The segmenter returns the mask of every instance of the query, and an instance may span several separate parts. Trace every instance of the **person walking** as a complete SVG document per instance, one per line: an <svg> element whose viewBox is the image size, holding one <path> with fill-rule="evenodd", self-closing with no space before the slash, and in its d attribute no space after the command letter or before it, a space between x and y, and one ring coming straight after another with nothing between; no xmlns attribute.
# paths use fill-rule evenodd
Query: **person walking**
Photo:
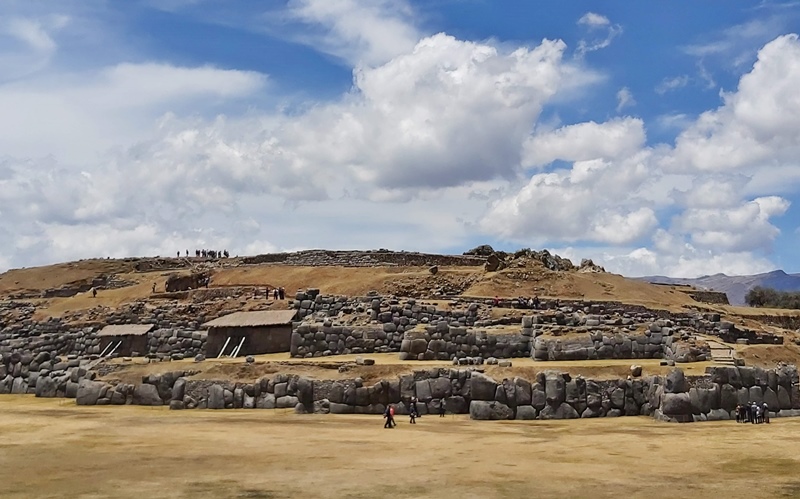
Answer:
<svg viewBox="0 0 800 499"><path fill-rule="evenodd" d="M393 426L393 421L392 410L391 405L388 405L385 410L383 415L385 419L384 429L385 428L392 428Z"/></svg>
<svg viewBox="0 0 800 499"><path fill-rule="evenodd" d="M439 409L439 414L440 418L446 417L445 416L446 410L445 404L445 400L443 399L440 400Z"/></svg>
<svg viewBox="0 0 800 499"><path fill-rule="evenodd" d="M762 406L762 422L769 424L770 423L769 418L769 408L766 402L764 402Z"/></svg>
<svg viewBox="0 0 800 499"><path fill-rule="evenodd" d="M276 302L278 300L279 292L278 288L275 288L273 291L273 298Z"/></svg>

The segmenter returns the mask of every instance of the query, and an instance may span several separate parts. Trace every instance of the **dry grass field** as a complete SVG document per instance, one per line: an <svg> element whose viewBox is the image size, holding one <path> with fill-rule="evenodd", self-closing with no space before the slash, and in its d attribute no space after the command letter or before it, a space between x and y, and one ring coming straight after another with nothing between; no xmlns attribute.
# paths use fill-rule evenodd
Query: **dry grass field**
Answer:
<svg viewBox="0 0 800 499"><path fill-rule="evenodd" d="M169 411L163 408L123 407L76 407L69 401L5 395L0 401L0 482L5 499L38 498L278 498L301 497L507 498L530 497L594 498L645 497L653 498L734 497L751 491L761 497L800 497L799 419L777 420L769 425L739 425L729 422L682 425L655 422L648 418L606 418L597 420L513 422L473 422L463 416L423 417L415 427L400 417L397 429L384 430L378 416L300 416L278 411Z"/></svg>

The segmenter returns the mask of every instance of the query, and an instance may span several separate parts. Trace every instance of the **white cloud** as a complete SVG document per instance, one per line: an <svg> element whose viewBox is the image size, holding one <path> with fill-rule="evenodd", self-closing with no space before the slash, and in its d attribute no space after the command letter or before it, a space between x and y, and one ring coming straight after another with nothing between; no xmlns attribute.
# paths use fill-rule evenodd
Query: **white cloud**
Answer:
<svg viewBox="0 0 800 499"><path fill-rule="evenodd" d="M656 93L662 95L670 91L676 90L685 87L689 82L689 75L681 75L675 77L669 78L665 78L655 89Z"/></svg>
<svg viewBox="0 0 800 499"><path fill-rule="evenodd" d="M773 15L768 17L752 19L744 23L738 24L709 35L705 41L688 45L683 48L684 52L697 57L701 60L711 58L719 58L726 64L731 64L735 67L740 67L751 63L759 47L785 32L786 17Z"/></svg>
<svg viewBox="0 0 800 499"><path fill-rule="evenodd" d="M662 116L658 124L683 129L674 145L647 145L644 121L629 117L552 126L539 121L544 107L557 109L577 91L588 89L602 78L578 59L564 60L565 43L546 40L530 46L491 41L467 41L443 34L421 36L408 3L294 0L285 12L302 29L295 39L352 63L354 75L352 90L327 102L303 102L288 113L263 105L272 90L264 74L199 65L190 67L126 57L79 71L51 61L63 51L60 36L84 20L71 20L60 28L41 17L26 17L41 26L13 36L15 53L44 54L41 67L0 88L0 239L13 242L0 249L0 267L101 255L166 254L203 247L232 250L236 254L323 246L333 248L385 247L434 251L454 248L481 234L527 246L593 245L571 249L577 257L592 257L612 271L677 274L763 270L771 265L764 257L779 233L775 220L787 213L792 186L800 183L798 118L794 88L800 88L800 52L796 36L781 37L760 50L758 62L720 106L695 118L684 115ZM579 21L589 35L576 51L577 55L608 45L622 30L600 15ZM629 89L617 93L617 113L635 103Z"/></svg>
<svg viewBox="0 0 800 499"><path fill-rule="evenodd" d="M800 99L796 98L796 88L800 88L800 46L797 35L785 35L767 44L760 52L752 71L741 78L736 92L723 95L725 104L719 108L702 114L694 125L685 130L676 140L675 152L664 164L671 170L694 170L714 172L732 171L778 164L782 162L794 161L800 153Z"/></svg>
<svg viewBox="0 0 800 499"><path fill-rule="evenodd" d="M611 161L599 159L575 162L571 170L533 175L528 184L518 191L496 200L480 223L483 230L507 240L522 242L533 241L539 244L555 241L592 241L616 245L630 243L646 236L658 225L655 213L638 193L648 181L649 151L642 151L630 157Z"/></svg>
<svg viewBox="0 0 800 499"><path fill-rule="evenodd" d="M21 78L36 72L46 67L57 50L58 45L52 36L69 23L69 17L62 15L50 15L40 18L33 18L13 16L0 17L0 83Z"/></svg>
<svg viewBox="0 0 800 499"><path fill-rule="evenodd" d="M630 155L641 149L645 142L645 133L643 123L640 119L627 117L625 118L616 118L604 123L587 122L563 127L554 131L538 133L529 138L524 146L523 164L537 167L546 165L556 160L573 161L583 161L593 159L613 159Z"/></svg>
<svg viewBox="0 0 800 499"><path fill-rule="evenodd" d="M720 273L731 275L742 275L767 272L775 269L775 265L763 257L758 257L749 252L732 253L726 252L698 251L688 245L675 253L658 252L643 247L621 252L610 252L604 249L583 251L582 254L588 255L597 263L604 266L607 271L630 276L641 276L664 275L675 277L693 278Z"/></svg>
<svg viewBox="0 0 800 499"><path fill-rule="evenodd" d="M785 199L775 196L757 198L733 208L706 208L689 208L676 219L675 227L682 232L689 234L695 246L720 251L740 252L761 249L769 249L773 240L778 236L779 230L769 222L771 218L785 213L790 203Z"/></svg>
<svg viewBox="0 0 800 499"><path fill-rule="evenodd" d="M621 35L623 31L621 26L617 24L612 24L608 18L602 15L590 12L586 12L578 21L578 24L586 27L592 33L602 30L605 31L605 36L600 38L584 39L580 40L576 51L576 57L582 57L587 53L607 48L617 36Z"/></svg>
<svg viewBox="0 0 800 499"><path fill-rule="evenodd" d="M146 131L157 117L167 112L185 107L196 112L213 107L218 101L246 97L265 87L265 77L257 73L207 67L189 68L150 63L138 64L123 63L114 66L83 73L56 73L0 85L0 107L4 113L0 120L0 148L5 154L21 157L38 157L45 151L67 162L82 162L96 160L97 154L118 144L143 139Z"/></svg>
<svg viewBox="0 0 800 499"><path fill-rule="evenodd" d="M290 0L288 4L288 15L293 18L316 28L313 32L304 36L305 42L357 65L375 65L384 63L399 55L409 52L422 36L413 23L413 10L405 0Z"/></svg>
<svg viewBox="0 0 800 499"><path fill-rule="evenodd" d="M636 102L631 92L627 87L623 87L618 91L616 95L617 99L617 105L616 110L618 113L627 107L635 106Z"/></svg>
<svg viewBox="0 0 800 499"><path fill-rule="evenodd" d="M596 13L590 12L586 12L578 21L578 25L584 25L592 27L602 27L609 26L610 22L607 17Z"/></svg>

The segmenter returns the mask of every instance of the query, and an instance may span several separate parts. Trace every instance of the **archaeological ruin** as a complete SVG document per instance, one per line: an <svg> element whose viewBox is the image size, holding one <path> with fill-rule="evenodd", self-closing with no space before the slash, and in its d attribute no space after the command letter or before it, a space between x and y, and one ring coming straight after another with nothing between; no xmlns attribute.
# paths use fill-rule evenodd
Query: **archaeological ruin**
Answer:
<svg viewBox="0 0 800 499"><path fill-rule="evenodd" d="M676 310L614 300L543 294L532 309L530 296L479 296L466 292L486 277L536 283L540 275L562 276L604 272L590 261L577 267L555 255L528 251L519 255L476 252L459 256L387 252L306 252L184 263L191 259L130 260L130 270L52 289L7 292L0 303L0 393L76 399L78 405L145 405L184 409L290 409L300 413L347 414L381 414L390 403L403 415L414 401L419 414L434 413L441 408L479 420L522 419L563 419L646 415L665 421L687 422L731 419L737 405L751 402L766 403L773 417L800 416L797 367L787 362L768 368L747 365L735 350L742 345L784 345L799 325L785 316L779 325L755 326L755 322L719 312L720 297L712 292L670 290L687 304ZM225 272L251 273L261 268L327 268L415 268L415 282L392 277L387 289L355 295L325 293L322 287L304 287L283 301L271 299L266 291L278 283L226 282ZM167 286L114 307L88 306L47 316L46 309L53 299L70 300L85 292L85 283L117 283L99 292L123 291L138 279L166 276ZM568 362L578 368L584 361L629 361L627 373L592 378L547 363ZM377 378L347 377L348 370L358 367L363 375L375 362L372 355L391 355L406 372ZM200 376L198 369L219 358L241 365L244 373L237 381ZM314 365L324 359L339 375L334 379L317 379L292 372L292 365ZM141 376L135 383L119 378L129 365L173 363L168 369ZM276 374L247 378L246 368L274 361ZM680 367L703 363L703 374L686 374ZM286 353L282 361L254 359L254 355ZM643 373L641 362L663 369L657 374ZM530 371L514 371L521 361ZM464 269L446 274L449 267Z"/></svg>

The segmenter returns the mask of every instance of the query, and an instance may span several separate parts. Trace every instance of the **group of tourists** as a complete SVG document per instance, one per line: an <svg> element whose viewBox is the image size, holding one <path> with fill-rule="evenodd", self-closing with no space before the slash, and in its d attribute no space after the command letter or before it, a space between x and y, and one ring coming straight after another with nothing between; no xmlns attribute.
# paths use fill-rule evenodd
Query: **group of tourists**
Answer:
<svg viewBox="0 0 800 499"><path fill-rule="evenodd" d="M218 250L196 249L195 252L195 258L230 258L230 253L226 250ZM185 257L189 258L189 251L188 248L185 252ZM177 253L177 258L181 258L181 253L179 250Z"/></svg>
<svg viewBox="0 0 800 499"><path fill-rule="evenodd" d="M756 424L765 423L769 423L769 409L767 403L759 404L756 402L749 402L751 403L737 405L736 410L736 423L751 423Z"/></svg>
<svg viewBox="0 0 800 499"><path fill-rule="evenodd" d="M521 296L517 297L514 308L519 308L535 310L552 307L554 308L558 308L560 304L558 298L553 302L543 304L537 294L532 297L527 297ZM501 300L499 296L495 296L493 300L493 305L497 307L500 305Z"/></svg>
<svg viewBox="0 0 800 499"><path fill-rule="evenodd" d="M393 404L388 404L383 414L385 421L384 428L392 428L396 427L396 423L394 419L395 409ZM408 412L410 419L409 424L416 424L416 419L421 418L417 407L418 399L413 396L408 408ZM445 417L446 409L444 400L441 400L439 406L439 417Z"/></svg>
<svg viewBox="0 0 800 499"><path fill-rule="evenodd" d="M273 299L277 301L278 300L284 300L285 298L285 289L282 287L277 287L272 290ZM270 294L269 288L267 288L267 299L269 298L269 294Z"/></svg>

